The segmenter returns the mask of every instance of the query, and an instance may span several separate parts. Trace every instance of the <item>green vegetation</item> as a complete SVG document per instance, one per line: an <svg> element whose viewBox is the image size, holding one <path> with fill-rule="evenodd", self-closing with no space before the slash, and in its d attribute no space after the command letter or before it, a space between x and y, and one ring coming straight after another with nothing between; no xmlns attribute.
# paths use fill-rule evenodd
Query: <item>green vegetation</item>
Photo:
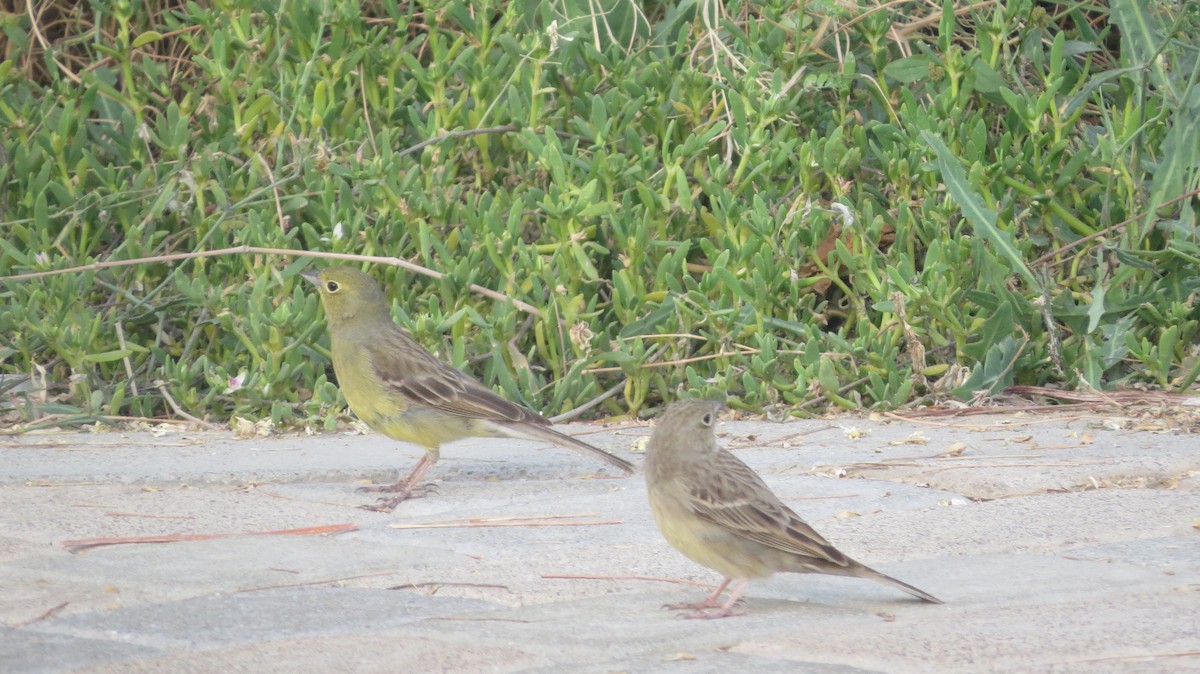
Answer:
<svg viewBox="0 0 1200 674"><path fill-rule="evenodd" d="M1015 383L1098 389L1140 385L1180 391L1198 375L1197 189L1200 179L1200 7L1164 0L959 2L858 5L827 0L531 2L291 0L0 2L0 388L4 421L68 423L114 416L272 419L282 424L335 425L344 406L331 382L317 298L296 274L322 260L260 253L146 262L23 279L18 274L244 245L402 258L444 274L439 280L387 265L367 267L390 287L394 312L421 343L505 393L551 415L573 409L617 385L621 390L589 415L632 413L682 395L727 396L733 407L894 407L938 397L984 395ZM534 306L534 314L469 290L472 283ZM407 153L406 149L455 130L489 131L449 137Z"/></svg>

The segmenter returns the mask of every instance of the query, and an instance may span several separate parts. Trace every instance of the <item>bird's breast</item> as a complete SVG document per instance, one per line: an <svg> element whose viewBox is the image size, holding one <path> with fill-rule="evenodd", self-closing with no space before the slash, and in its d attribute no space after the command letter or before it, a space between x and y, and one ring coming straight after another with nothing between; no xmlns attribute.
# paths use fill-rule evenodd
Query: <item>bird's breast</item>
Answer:
<svg viewBox="0 0 1200 674"><path fill-rule="evenodd" d="M354 413L363 421L374 428L374 422L380 419L394 416L403 412L406 406L400 396L389 392L370 361L369 352L353 343L347 344L335 342L332 351L334 369L338 379L339 388Z"/></svg>
<svg viewBox="0 0 1200 674"><path fill-rule="evenodd" d="M382 380L371 361L368 350L354 343L335 342L332 350L334 367L340 389L354 414L373 430L393 439L417 444L429 450L434 450L444 443L467 437L496 435L485 428L479 420L450 414L409 400Z"/></svg>
<svg viewBox="0 0 1200 674"><path fill-rule="evenodd" d="M716 571L729 578L746 579L767 577L775 571L755 554L760 546L696 515L686 504L686 497L667 487L653 488L649 489L649 500L652 513L666 540L691 560Z"/></svg>

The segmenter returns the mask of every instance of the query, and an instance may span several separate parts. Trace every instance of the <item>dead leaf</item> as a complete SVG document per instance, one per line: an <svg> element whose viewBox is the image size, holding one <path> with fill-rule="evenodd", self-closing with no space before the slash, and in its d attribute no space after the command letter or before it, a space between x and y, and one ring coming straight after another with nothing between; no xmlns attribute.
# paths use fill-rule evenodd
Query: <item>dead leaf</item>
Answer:
<svg viewBox="0 0 1200 674"><path fill-rule="evenodd" d="M905 438L900 440L894 440L889 442L890 445L923 445L927 444L928 440L920 431L916 431Z"/></svg>
<svg viewBox="0 0 1200 674"><path fill-rule="evenodd" d="M865 437L870 434L869 430L862 429L855 427L851 427L841 426L842 429L846 438L852 440L856 440Z"/></svg>
<svg viewBox="0 0 1200 674"><path fill-rule="evenodd" d="M269 418L265 418L256 422L239 416L235 416L231 423L232 428L235 436L242 439L260 437L268 437L272 435L274 431L275 425L273 420Z"/></svg>
<svg viewBox="0 0 1200 674"><path fill-rule="evenodd" d="M939 458L952 458L961 456L964 452L967 446L964 442L959 441L951 444L946 452L942 453Z"/></svg>

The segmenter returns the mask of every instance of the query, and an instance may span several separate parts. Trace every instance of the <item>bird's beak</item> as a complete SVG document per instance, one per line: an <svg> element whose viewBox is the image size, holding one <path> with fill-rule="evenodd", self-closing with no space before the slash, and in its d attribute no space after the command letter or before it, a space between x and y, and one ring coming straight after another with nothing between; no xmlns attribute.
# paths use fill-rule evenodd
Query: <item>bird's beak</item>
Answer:
<svg viewBox="0 0 1200 674"><path fill-rule="evenodd" d="M320 284L320 279L319 272L314 270L308 270L300 273L299 275L306 280L317 286Z"/></svg>

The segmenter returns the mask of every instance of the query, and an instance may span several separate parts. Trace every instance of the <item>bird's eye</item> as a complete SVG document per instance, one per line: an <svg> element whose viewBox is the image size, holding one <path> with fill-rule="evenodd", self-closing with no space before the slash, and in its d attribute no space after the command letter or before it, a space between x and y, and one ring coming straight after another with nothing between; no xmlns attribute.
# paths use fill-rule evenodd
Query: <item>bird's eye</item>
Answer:
<svg viewBox="0 0 1200 674"><path fill-rule="evenodd" d="M714 415L711 413L707 413L702 416L700 421L702 425L707 427L713 425L714 419Z"/></svg>
<svg viewBox="0 0 1200 674"><path fill-rule="evenodd" d="M329 292L337 292L340 287L338 283L334 281L329 281L326 283L326 287Z"/></svg>

